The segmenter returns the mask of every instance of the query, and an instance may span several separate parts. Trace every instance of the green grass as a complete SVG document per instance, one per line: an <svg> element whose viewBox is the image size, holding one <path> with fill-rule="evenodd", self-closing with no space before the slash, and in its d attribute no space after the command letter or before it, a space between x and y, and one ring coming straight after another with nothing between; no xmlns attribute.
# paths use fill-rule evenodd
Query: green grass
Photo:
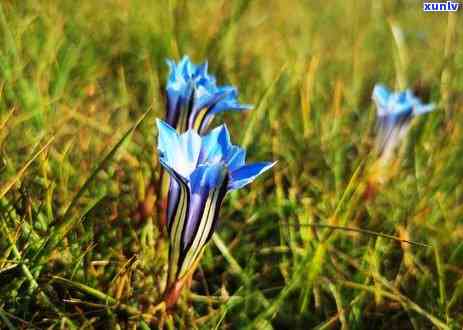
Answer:
<svg viewBox="0 0 463 330"><path fill-rule="evenodd" d="M207 329L460 329L463 324L463 58L461 14L423 13L420 1L271 1L196 1L176 0L40 1L1 1L0 11L0 329L135 329L164 328ZM215 121L226 120L234 142L246 145L250 160L278 160L277 167L245 189L228 195L221 212L221 225L195 273L190 291L185 291L171 317L159 307L166 278L167 239L158 229L159 214L156 205L160 168L156 151L155 117L164 117L164 88L167 71L166 58L177 58L188 53L196 63L207 59L220 84L230 83L239 87L242 102L255 104L255 109L245 114L230 113ZM383 184L378 184L373 198L364 198L372 177L375 111L370 98L374 83L413 88L419 96L438 105L435 112L416 119Z"/></svg>

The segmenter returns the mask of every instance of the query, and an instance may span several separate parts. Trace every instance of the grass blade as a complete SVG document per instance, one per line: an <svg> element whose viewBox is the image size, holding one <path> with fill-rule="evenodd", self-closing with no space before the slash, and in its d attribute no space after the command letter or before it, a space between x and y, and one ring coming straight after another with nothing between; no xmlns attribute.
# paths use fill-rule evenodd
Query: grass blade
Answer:
<svg viewBox="0 0 463 330"><path fill-rule="evenodd" d="M44 152L54 140L54 136L47 141L45 145L36 152L23 166L14 177L10 179L7 183L2 186L0 186L0 199L2 199L15 184L19 182L22 177L31 164L36 160L38 156Z"/></svg>
<svg viewBox="0 0 463 330"><path fill-rule="evenodd" d="M135 123L122 137L114 146L97 166L95 169L87 179L81 188L74 197L64 213L63 217L61 219L65 221L69 216L72 210L76 205L79 200L90 186L91 182L95 179L97 175L110 161L114 156L119 149L126 140L138 127L146 117L151 110L147 110Z"/></svg>

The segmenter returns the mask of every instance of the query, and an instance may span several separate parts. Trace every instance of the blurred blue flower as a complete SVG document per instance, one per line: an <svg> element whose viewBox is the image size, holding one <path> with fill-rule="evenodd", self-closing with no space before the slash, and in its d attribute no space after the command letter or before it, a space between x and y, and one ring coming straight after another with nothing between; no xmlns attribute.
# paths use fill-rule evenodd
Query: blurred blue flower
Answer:
<svg viewBox="0 0 463 330"><path fill-rule="evenodd" d="M166 119L167 123L174 127L180 132L184 132L191 128L197 130L200 134L204 134L208 126L216 113L223 112L229 110L243 110L250 109L252 105L240 104L238 101L238 92L236 88L232 86L217 86L215 77L207 73L208 66L206 62L200 65L196 65L191 62L188 56L185 56L177 63L171 60L167 61L170 70L166 88L167 96L167 110Z"/></svg>
<svg viewBox="0 0 463 330"><path fill-rule="evenodd" d="M217 224L218 216L222 200L228 191L238 189L252 182L258 176L272 167L275 163L265 162L245 164L246 152L241 148L231 144L228 130L224 125L217 127L205 136L201 136L193 130L180 134L173 128L166 123L158 120L157 124L159 133L158 146L161 164L172 178L171 182L168 209L168 229L170 240L169 267L169 274L168 283L172 284L177 279L184 277L196 264L202 254L204 246L210 239Z"/></svg>
<svg viewBox="0 0 463 330"><path fill-rule="evenodd" d="M372 98L377 106L378 124L378 128L376 144L382 159L386 161L390 158L394 149L406 134L410 125L411 119L415 116L423 114L434 110L434 104L424 104L408 89L404 91L395 92L391 92L388 88L378 83L374 88Z"/></svg>

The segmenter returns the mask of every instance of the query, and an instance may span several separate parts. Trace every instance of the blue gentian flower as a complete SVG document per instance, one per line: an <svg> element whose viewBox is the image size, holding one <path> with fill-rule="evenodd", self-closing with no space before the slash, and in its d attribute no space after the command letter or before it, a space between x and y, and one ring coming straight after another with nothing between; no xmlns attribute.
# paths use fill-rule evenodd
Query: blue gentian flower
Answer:
<svg viewBox="0 0 463 330"><path fill-rule="evenodd" d="M169 268L168 285L185 276L196 266L206 244L210 239L216 227L221 204L227 192L233 190L241 188L250 183L258 176L272 167L275 163L265 162L245 164L246 152L241 148L231 144L228 130L224 124L210 131L207 135L201 136L193 129L181 134L166 123L158 120L157 124L159 133L158 148L161 164L171 177L171 181L168 211L168 221L167 226L170 239Z"/></svg>
<svg viewBox="0 0 463 330"><path fill-rule="evenodd" d="M217 86L215 77L207 73L208 66L206 62L200 65L196 65L191 62L188 56L185 56L177 63L171 60L167 60L170 70L166 88L167 98L167 109L166 120L168 124L175 128L180 132L184 132L190 129L196 129L200 134L204 134L215 114L229 110L234 110L238 111L243 110L250 109L252 105L240 104L238 100L238 92L236 88L232 86Z"/></svg>
<svg viewBox="0 0 463 330"><path fill-rule="evenodd" d="M394 149L407 133L412 118L431 111L435 108L433 104L424 104L408 89L404 91L395 92L391 92L388 88L378 83L374 88L372 97L377 106L378 124L377 140L376 144L382 159L388 161Z"/></svg>

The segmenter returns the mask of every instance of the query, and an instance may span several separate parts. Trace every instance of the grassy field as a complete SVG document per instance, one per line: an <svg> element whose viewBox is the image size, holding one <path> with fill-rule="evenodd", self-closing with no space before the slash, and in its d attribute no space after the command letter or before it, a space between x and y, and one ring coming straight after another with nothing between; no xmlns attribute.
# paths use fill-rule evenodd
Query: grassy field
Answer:
<svg viewBox="0 0 463 330"><path fill-rule="evenodd" d="M63 1L4 1L0 5L0 329L245 329L461 329L463 322L463 101L463 21L461 14L423 13L421 1L310 0L160 1L139 0ZM155 118L165 117L164 91L168 70L166 58L178 59L186 53L196 64L208 59L209 69L221 83L238 86L241 102L256 105L249 113L228 113L215 119L215 124L226 121L234 142L246 147L250 160L278 160L278 165L247 187L227 196L220 214L220 227L208 247L188 289L184 291L175 309L169 314L159 306L166 281L167 239L159 229L158 191L160 168L156 147ZM370 98L374 84L380 82L397 89L409 87L426 102L435 102L437 110L415 119L407 137L388 166L382 183L374 179L376 109Z"/></svg>

